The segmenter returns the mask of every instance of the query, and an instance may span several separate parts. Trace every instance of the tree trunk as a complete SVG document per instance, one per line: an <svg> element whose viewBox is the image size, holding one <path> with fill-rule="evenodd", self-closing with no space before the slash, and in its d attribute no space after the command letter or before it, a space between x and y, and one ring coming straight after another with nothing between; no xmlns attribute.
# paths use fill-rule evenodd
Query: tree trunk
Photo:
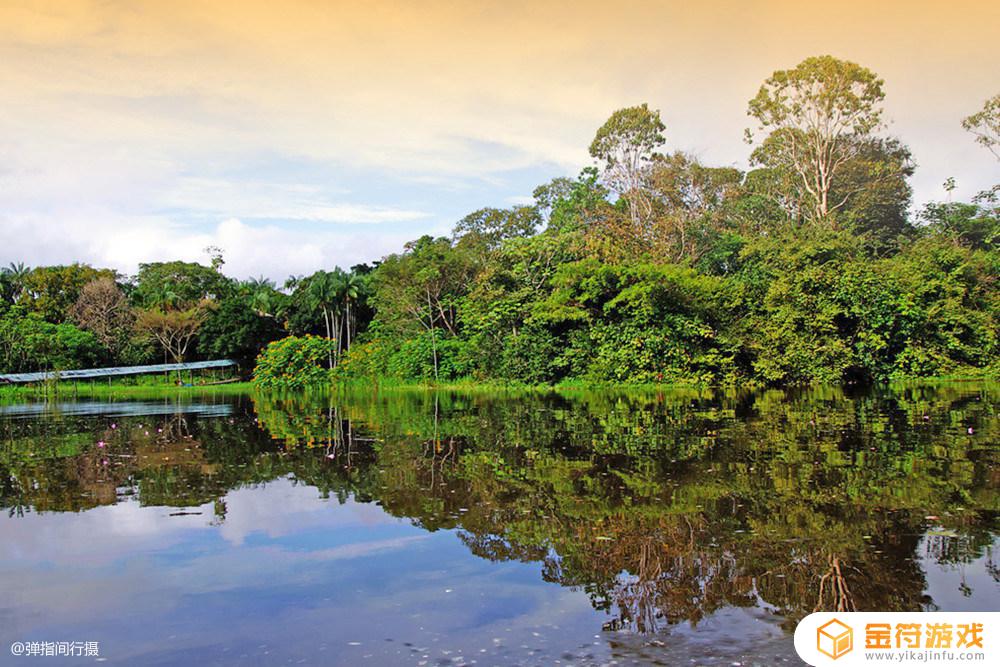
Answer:
<svg viewBox="0 0 1000 667"><path fill-rule="evenodd" d="M328 341L331 339L331 331L330 314L327 308L325 306L323 310L325 327ZM332 350L328 347L328 369L333 369L333 359Z"/></svg>
<svg viewBox="0 0 1000 667"><path fill-rule="evenodd" d="M432 350L435 382L437 382L439 378L438 365L438 359L436 347L436 331L433 322L433 312L431 298L429 288L426 292L427 296L428 309L430 320L430 327L432 343Z"/></svg>
<svg viewBox="0 0 1000 667"><path fill-rule="evenodd" d="M349 352L351 344L351 317L350 300L348 299L346 303L346 316L347 322L346 327L347 339L346 337L347 351Z"/></svg>
<svg viewBox="0 0 1000 667"><path fill-rule="evenodd" d="M338 366L340 361L343 336L343 320L339 315L334 318L335 325L335 329L337 333L336 344L336 362Z"/></svg>

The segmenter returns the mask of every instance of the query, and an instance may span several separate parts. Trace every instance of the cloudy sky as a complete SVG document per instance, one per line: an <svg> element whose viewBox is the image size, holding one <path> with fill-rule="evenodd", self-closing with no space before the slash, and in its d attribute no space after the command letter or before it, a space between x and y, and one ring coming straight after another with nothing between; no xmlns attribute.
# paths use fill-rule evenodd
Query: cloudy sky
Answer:
<svg viewBox="0 0 1000 667"><path fill-rule="evenodd" d="M642 102L662 110L670 150L686 150L713 164L746 166L746 103L772 70L794 66L806 56L828 53L864 64L886 79L888 130L910 145L919 168L913 180L917 202L944 196L941 185L949 175L958 179L960 198L998 181L997 161L960 128L960 121L1000 89L1000 4L982 1L801 3L797 1L607 2L572 1L292 1L0 0L0 265L17 260L32 265L80 260L133 273L141 261L169 259L206 260L205 246L223 247L230 275L277 278L377 259L423 233L445 233L463 214L485 205L504 206L526 200L534 186L558 175L574 175L589 162L586 149L596 129L614 109Z"/></svg>

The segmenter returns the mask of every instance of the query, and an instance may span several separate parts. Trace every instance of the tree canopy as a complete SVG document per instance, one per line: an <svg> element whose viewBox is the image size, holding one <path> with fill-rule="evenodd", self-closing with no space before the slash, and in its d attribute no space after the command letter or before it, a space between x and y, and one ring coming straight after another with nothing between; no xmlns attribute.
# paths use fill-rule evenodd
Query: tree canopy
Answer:
<svg viewBox="0 0 1000 667"><path fill-rule="evenodd" d="M862 153L868 139L883 125L881 103L884 98L883 81L865 67L829 56L809 57L793 69L776 71L764 83L749 104L748 114L758 121L761 130L769 133L754 151L752 158L757 163L787 174L802 193L797 207L802 215L817 221L827 221L830 215L846 204L850 193L842 192L837 197L833 191L846 164Z"/></svg>

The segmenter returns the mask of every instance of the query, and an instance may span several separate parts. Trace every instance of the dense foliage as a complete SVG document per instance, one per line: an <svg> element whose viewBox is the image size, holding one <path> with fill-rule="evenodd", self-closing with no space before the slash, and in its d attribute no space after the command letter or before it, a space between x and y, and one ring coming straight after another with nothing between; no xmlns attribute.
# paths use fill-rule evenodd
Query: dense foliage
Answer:
<svg viewBox="0 0 1000 667"><path fill-rule="evenodd" d="M389 375L404 380L472 379L528 382L723 383L795 384L813 382L866 382L939 375L997 375L998 346L997 238L1000 222L996 188L968 202L931 203L914 215L908 178L915 171L908 149L898 139L882 136L882 81L864 66L821 56L769 77L748 107L763 133L752 155L753 171L704 165L684 152L658 153L666 140L660 114L645 105L619 110L599 129L590 149L601 170L587 168L576 181L561 177L535 190L535 226L523 206L508 210L484 209L458 223L451 238L423 237L383 260L372 275L374 319L363 344L355 347L342 368L343 375Z"/></svg>
<svg viewBox="0 0 1000 667"><path fill-rule="evenodd" d="M36 313L18 306L11 308L0 317L0 356L4 361L6 368L13 372L33 371L40 362L50 368L63 369L78 365L95 366L106 360L105 351L95 335L68 323L54 324L43 319Z"/></svg>
<svg viewBox="0 0 1000 667"><path fill-rule="evenodd" d="M259 355L254 372L254 381L259 387L286 389L299 389L329 380L329 370L326 366L328 357L334 345L330 339L308 335L303 337L291 336L270 343Z"/></svg>
<svg viewBox="0 0 1000 667"><path fill-rule="evenodd" d="M210 247L211 266L177 261L142 265L133 279L82 265L35 268L12 264L0 277L5 332L32 326L52 340L44 345L7 343L0 347L0 370L80 367L97 362L132 363L153 359L236 358L247 370L260 349L283 336L321 336L328 341L323 379L388 378L404 381L594 382L782 385L815 382L870 382L912 377L998 375L1000 185L964 202L933 202L914 212L908 180L915 168L908 149L899 139L883 135L883 80L863 66L822 55L771 75L747 107L756 125L750 171L707 165L682 151L662 152L670 130L647 104L617 110L597 132L589 151L596 162L575 179L560 177L534 190L534 205L480 209L458 221L450 237L423 236L377 263L289 278L281 288L264 279L238 281L224 276L222 252ZM962 122L980 144L995 151L997 106L995 98Z"/></svg>

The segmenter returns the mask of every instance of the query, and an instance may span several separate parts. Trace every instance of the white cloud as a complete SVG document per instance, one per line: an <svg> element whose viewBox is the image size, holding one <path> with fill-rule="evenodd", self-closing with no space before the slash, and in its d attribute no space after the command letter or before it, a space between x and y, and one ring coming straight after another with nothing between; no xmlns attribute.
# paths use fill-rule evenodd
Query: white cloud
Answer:
<svg viewBox="0 0 1000 667"><path fill-rule="evenodd" d="M0 264L18 260L33 265L81 261L134 273L141 262L172 260L205 261L204 247L212 244L225 250L227 274L239 277L264 275L280 281L292 274L305 274L335 265L348 266L399 250L404 242L420 234L420 230L399 231L399 224L426 227L430 214L404 207L358 203L342 200L350 194L341 188L305 184L183 176L174 162L132 151L96 155L98 148L55 147L42 143L29 149L22 141L0 142ZM343 225L366 225L374 227L370 233ZM389 223L397 226L389 233L377 227Z"/></svg>
<svg viewBox="0 0 1000 667"><path fill-rule="evenodd" d="M307 231L272 225L250 225L232 217L204 230L190 228L160 217L124 217L111 211L77 217L68 213L57 222L32 216L14 217L0 215L0 263L17 260L33 265L87 261L95 265L114 268L126 274L134 274L141 262L179 260L207 262L204 248L214 245L223 249L226 274L238 278L263 275L280 283L290 275L308 274L319 268L346 267L365 261L376 260L400 249L414 234L410 232L380 233L376 235L327 228Z"/></svg>
<svg viewBox="0 0 1000 667"><path fill-rule="evenodd" d="M517 206L528 206L533 205L535 201L533 197L529 196L512 196L505 199L505 201L510 205Z"/></svg>
<svg viewBox="0 0 1000 667"><path fill-rule="evenodd" d="M334 202L329 200L327 189L309 185L273 183L248 180L240 181L200 178L183 178L162 199L162 205L216 217L225 217L358 224L372 224L421 220L431 216L425 212L394 207Z"/></svg>

